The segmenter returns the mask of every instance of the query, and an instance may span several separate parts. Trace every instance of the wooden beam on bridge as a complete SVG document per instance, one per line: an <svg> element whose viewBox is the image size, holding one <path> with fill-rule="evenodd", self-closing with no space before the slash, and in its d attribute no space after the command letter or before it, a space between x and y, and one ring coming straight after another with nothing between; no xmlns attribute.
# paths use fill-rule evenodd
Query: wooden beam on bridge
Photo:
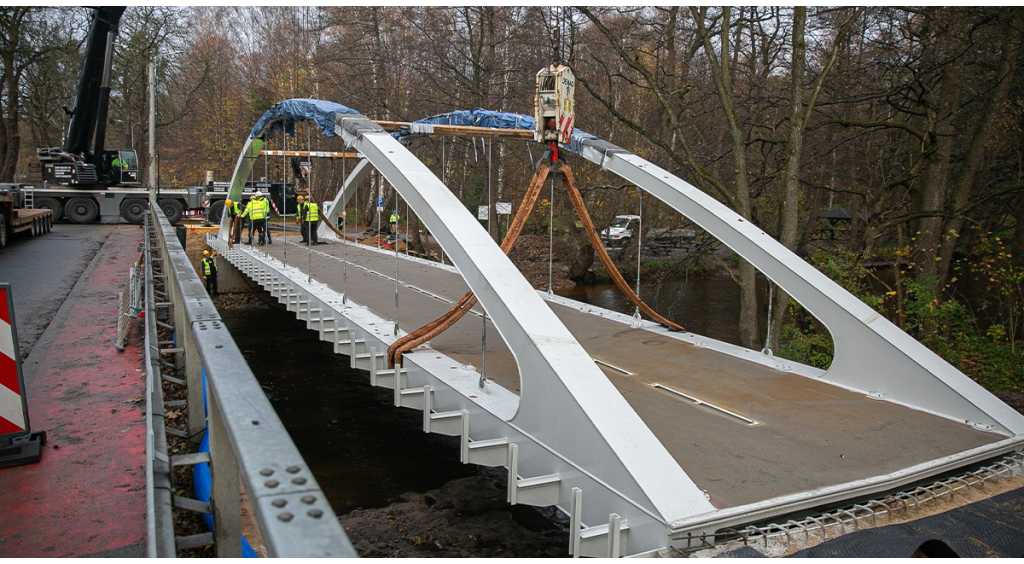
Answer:
<svg viewBox="0 0 1024 564"><path fill-rule="evenodd" d="M329 158L357 158L361 156L356 152L316 151L312 151L290 150L286 151L276 150L261 150L259 156L286 156L290 157L301 156Z"/></svg>
<svg viewBox="0 0 1024 564"><path fill-rule="evenodd" d="M503 129L483 127L432 124L435 134L486 137L497 137L505 139L534 140L534 130L518 129ZM392 132L398 131L403 128L407 131L410 129L410 122L374 120L387 131Z"/></svg>

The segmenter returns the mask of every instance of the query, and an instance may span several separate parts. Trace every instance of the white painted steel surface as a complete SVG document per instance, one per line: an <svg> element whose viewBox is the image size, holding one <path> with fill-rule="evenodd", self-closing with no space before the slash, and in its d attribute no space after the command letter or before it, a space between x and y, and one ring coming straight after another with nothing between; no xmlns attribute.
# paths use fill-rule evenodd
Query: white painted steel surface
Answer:
<svg viewBox="0 0 1024 564"><path fill-rule="evenodd" d="M361 158L351 172L345 179L341 188L333 200L325 205L324 212L328 220L340 230L341 226L339 220L340 210L344 210L346 204L352 197L361 183L373 169L367 158ZM338 236L323 223L318 226L318 238L323 239L337 240Z"/></svg>
<svg viewBox="0 0 1024 564"><path fill-rule="evenodd" d="M602 141L582 141L581 156L636 184L692 220L757 268L809 311L829 329L835 344L834 362L821 378L837 385L865 393L880 393L887 400L954 420L993 429L1008 436L1024 435L1024 417L953 367L760 229L695 187L642 158Z"/></svg>
<svg viewBox="0 0 1024 564"><path fill-rule="evenodd" d="M406 148L362 115L335 114L335 127L348 145L364 156L329 208L333 218L372 167L384 175L436 239L478 298L517 361L522 385L519 397L493 384L482 394L477 386L478 374L441 355L406 356L403 378L383 369L383 353L394 338L387 323L319 282L306 282L308 274L247 248L226 249L226 225L223 221L216 246L229 260L320 329L321 338L334 338L336 351L351 355L354 366L370 369L372 379L396 388L396 405L406 405L402 395L420 385L416 403L445 418L464 410L463 459L500 464L483 450L505 449L505 463L524 486L547 484L558 475L557 503L583 529L574 531L573 545L582 554L591 554L597 542L633 555L668 545L673 535L742 523L744 519L814 506L820 495L833 501L906 483L940 469L1020 445L1024 431L1024 418L967 378L763 232L696 188L650 163L604 141L586 138L575 139L570 149L643 188L688 217L753 264L820 319L831 330L836 346L836 361L825 373L794 366L790 371L856 391L882 394L885 400L1007 435L1008 440L889 475L722 511L713 506L459 200ZM248 140L236 167L229 198L238 195L264 140L261 136ZM332 336L324 331L328 315L336 325ZM610 535L609 514L620 524ZM425 429L429 429L432 415L425 412Z"/></svg>

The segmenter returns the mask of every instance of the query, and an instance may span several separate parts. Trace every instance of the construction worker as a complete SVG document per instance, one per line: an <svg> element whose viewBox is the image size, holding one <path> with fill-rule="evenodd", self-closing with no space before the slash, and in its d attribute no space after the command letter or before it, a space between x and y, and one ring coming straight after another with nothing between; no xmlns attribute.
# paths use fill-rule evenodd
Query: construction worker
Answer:
<svg viewBox="0 0 1024 564"><path fill-rule="evenodd" d="M398 223L400 219L400 216L395 208L390 216L389 223L389 232L392 233L397 234L398 230Z"/></svg>
<svg viewBox="0 0 1024 564"><path fill-rule="evenodd" d="M301 243L308 243L308 234L307 225L305 219L305 208L306 206L303 195L297 195L296 199L297 203L296 210L296 222L300 228L301 238Z"/></svg>
<svg viewBox="0 0 1024 564"><path fill-rule="evenodd" d="M272 239L271 232L269 228L269 217L273 208L274 213L279 213L273 201L259 191L260 195L261 204L263 207L265 213L264 220L264 228L266 235L266 244L272 244Z"/></svg>
<svg viewBox="0 0 1024 564"><path fill-rule="evenodd" d="M215 262L215 252L212 256L209 250L204 250L201 262L201 268L205 281L206 289L209 295L214 296L218 296L217 277L217 268Z"/></svg>
<svg viewBox="0 0 1024 564"><path fill-rule="evenodd" d="M310 197L306 202L302 214L302 218L308 238L309 242L314 245L318 244L317 230L319 221L319 211L318 206L314 200Z"/></svg>
<svg viewBox="0 0 1024 564"><path fill-rule="evenodd" d="M229 248L234 244L240 243L240 228L241 220L239 216L240 212L239 204L229 199L225 199L225 211L228 215L229 221L228 237L229 243Z"/></svg>
<svg viewBox="0 0 1024 564"><path fill-rule="evenodd" d="M119 157L119 155L115 155L111 163L111 172L113 179L117 182L121 182L122 172L122 162Z"/></svg>
<svg viewBox="0 0 1024 564"><path fill-rule="evenodd" d="M253 245L253 231L258 232L258 245L265 245L265 235L267 210L264 206L261 192L257 190L252 196L250 201L241 215L242 218L248 217L252 223L247 244Z"/></svg>

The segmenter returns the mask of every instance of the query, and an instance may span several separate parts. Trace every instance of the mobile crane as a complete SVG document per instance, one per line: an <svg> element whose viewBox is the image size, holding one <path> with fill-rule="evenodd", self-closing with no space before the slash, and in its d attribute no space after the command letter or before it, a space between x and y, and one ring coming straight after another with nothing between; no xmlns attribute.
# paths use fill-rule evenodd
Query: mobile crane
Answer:
<svg viewBox="0 0 1024 564"><path fill-rule="evenodd" d="M38 163L30 163L30 172L36 175L37 183L0 184L0 190L9 191L20 207L52 210L54 221L63 217L75 223L92 223L98 219L104 222L116 221L118 216L131 223L142 223L148 204L148 191L140 185L137 155L135 149L109 149L105 147L108 111L110 99L110 79L115 41L120 20L127 7L94 7L73 107L66 110L71 118L62 147L37 148ZM172 223L178 223L186 210L202 210L204 189L200 186L164 188L160 190L158 204Z"/></svg>

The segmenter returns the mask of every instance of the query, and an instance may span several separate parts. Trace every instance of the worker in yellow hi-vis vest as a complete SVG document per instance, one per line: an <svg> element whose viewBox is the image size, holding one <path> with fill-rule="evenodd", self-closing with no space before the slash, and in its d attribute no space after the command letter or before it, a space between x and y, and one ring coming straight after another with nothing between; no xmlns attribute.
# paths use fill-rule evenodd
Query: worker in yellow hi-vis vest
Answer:
<svg viewBox="0 0 1024 564"><path fill-rule="evenodd" d="M308 233L307 226L304 215L305 207L305 199L303 195L298 195L296 198L297 203L296 210L296 223L300 229L301 239L300 243L304 244L308 243Z"/></svg>
<svg viewBox="0 0 1024 564"><path fill-rule="evenodd" d="M319 220L319 212L318 205L311 197L306 201L304 215L304 220L307 226L307 230L310 243L314 245L318 244L318 237L317 232Z"/></svg>
<svg viewBox="0 0 1024 564"><path fill-rule="evenodd" d="M297 212L302 236L302 243L318 244L317 230L319 221L319 208L315 201L310 198L307 199L302 196L297 196L298 206Z"/></svg>
<svg viewBox="0 0 1024 564"><path fill-rule="evenodd" d="M204 250L201 262L201 268L205 281L207 291L210 296L218 296L217 275L217 269L215 261L215 252L212 256L209 250Z"/></svg>
<svg viewBox="0 0 1024 564"><path fill-rule="evenodd" d="M253 245L253 231L258 232L258 245L265 245L265 232L266 228L265 221L269 209L265 206L261 191L257 190L252 196L248 204L241 215L242 219L248 217L252 223L252 227L250 230L247 244Z"/></svg>

